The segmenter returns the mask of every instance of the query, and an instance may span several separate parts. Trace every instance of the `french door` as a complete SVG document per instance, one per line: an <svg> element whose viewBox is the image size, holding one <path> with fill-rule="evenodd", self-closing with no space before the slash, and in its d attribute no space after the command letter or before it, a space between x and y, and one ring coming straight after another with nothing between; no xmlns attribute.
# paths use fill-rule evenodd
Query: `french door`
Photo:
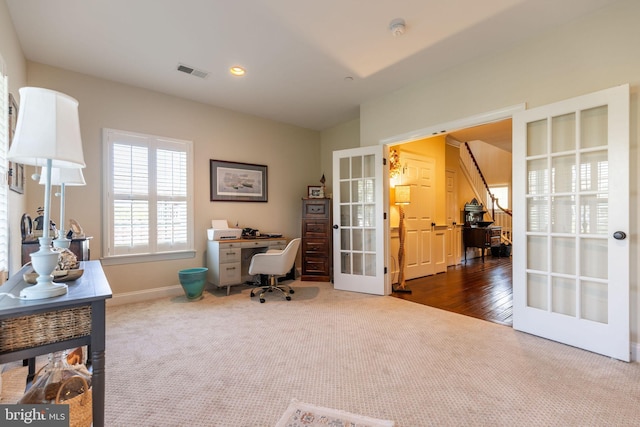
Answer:
<svg viewBox="0 0 640 427"><path fill-rule="evenodd" d="M519 330L626 361L630 361L629 279L629 86L624 85L556 103L515 113L513 117L513 194L517 199L513 206L514 242L513 267L514 329Z"/></svg>
<svg viewBox="0 0 640 427"><path fill-rule="evenodd" d="M338 151L333 152L333 215L334 285L335 289L382 295L390 295L391 287L386 270L386 252L388 236L388 226L385 211L388 204L388 190L389 182L387 166L382 164L387 156L387 146L372 146Z"/></svg>

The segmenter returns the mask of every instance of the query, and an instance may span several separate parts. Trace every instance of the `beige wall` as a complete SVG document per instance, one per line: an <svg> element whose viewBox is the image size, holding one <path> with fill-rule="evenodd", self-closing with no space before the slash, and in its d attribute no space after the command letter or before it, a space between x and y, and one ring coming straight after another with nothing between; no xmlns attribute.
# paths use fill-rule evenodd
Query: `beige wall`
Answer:
<svg viewBox="0 0 640 427"><path fill-rule="evenodd" d="M640 57L637 53L640 30L637 20L640 15L640 1L626 0L532 40L509 51L490 56L486 56L413 84L361 105L361 145L373 145L386 138L522 103L533 107L629 82L635 95L640 82ZM634 95L632 102L637 106L637 100Z"/></svg>
<svg viewBox="0 0 640 427"><path fill-rule="evenodd" d="M307 185L316 183L320 176L320 133L238 113L96 78L36 63L28 62L28 85L60 90L78 100L84 154L87 167L83 172L88 186L67 189L66 217L78 220L86 234L94 236L91 242L91 257L98 260L102 255L102 175L103 163L101 133L103 128L112 128L194 141L195 248L198 254L193 259L109 266L105 266L105 271L115 294L178 284L177 271L182 268L204 265L206 242L206 231L212 219L226 219L232 223L259 229L263 231L281 232L289 238L300 236L301 218L300 200L305 194ZM216 159L268 165L268 203L210 202L209 159ZM42 187L30 181L27 209L33 213L42 202ZM59 206L55 197L52 201L52 218L56 218Z"/></svg>
<svg viewBox="0 0 640 427"><path fill-rule="evenodd" d="M332 176L333 170L332 166L333 158L333 151L358 147L360 142L360 122L358 118L321 132L321 171L325 174L326 182L326 190L328 194L332 194Z"/></svg>

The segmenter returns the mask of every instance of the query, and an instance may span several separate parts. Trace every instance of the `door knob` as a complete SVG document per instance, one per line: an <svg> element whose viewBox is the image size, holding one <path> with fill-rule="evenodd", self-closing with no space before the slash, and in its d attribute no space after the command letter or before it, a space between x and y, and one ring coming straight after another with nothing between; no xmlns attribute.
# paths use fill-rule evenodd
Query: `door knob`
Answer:
<svg viewBox="0 0 640 427"><path fill-rule="evenodd" d="M340 227L336 224L334 224L333 227L333 229L337 229Z"/></svg>
<svg viewBox="0 0 640 427"><path fill-rule="evenodd" d="M626 237L626 233L622 231L617 231L613 233L613 237L618 240L624 240Z"/></svg>

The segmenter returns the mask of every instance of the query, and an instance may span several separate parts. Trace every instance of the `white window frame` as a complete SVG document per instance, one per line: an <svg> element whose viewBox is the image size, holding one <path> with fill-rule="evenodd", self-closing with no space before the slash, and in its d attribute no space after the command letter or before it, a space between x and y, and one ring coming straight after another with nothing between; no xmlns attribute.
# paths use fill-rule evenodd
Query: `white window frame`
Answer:
<svg viewBox="0 0 640 427"><path fill-rule="evenodd" d="M487 196L487 200L489 204L491 201L491 194L496 195L494 192L496 189L500 189L505 188L507 193L507 203L505 204L503 199L498 198L498 203L505 209L511 209L512 203L510 199L511 189L509 184L495 184L493 185L489 185L489 190Z"/></svg>
<svg viewBox="0 0 640 427"><path fill-rule="evenodd" d="M0 55L0 101L2 106L0 109L0 177L3 177L0 186L0 273L0 284L7 278L9 270L9 229L8 225L9 221L8 196L8 164L7 155L9 147L9 117L8 110L9 106L8 77L6 73L6 67L3 59Z"/></svg>
<svg viewBox="0 0 640 427"><path fill-rule="evenodd" d="M104 128L103 133L104 173L103 186L104 201L103 208L103 255L102 260L105 265L121 264L189 258L195 257L194 240L193 167L193 141L188 141L127 131ZM113 145L122 143L134 146L144 146L149 149L148 165L149 169L149 190L147 196L140 199L149 201L149 246L129 248L125 251L114 249L114 231L113 208L116 198L114 194L113 171ZM155 212L156 201L161 199L156 193L156 181L155 176L156 160L155 151L164 148L186 152L187 162L186 178L187 182L187 243L168 248L160 247L157 243L157 220Z"/></svg>

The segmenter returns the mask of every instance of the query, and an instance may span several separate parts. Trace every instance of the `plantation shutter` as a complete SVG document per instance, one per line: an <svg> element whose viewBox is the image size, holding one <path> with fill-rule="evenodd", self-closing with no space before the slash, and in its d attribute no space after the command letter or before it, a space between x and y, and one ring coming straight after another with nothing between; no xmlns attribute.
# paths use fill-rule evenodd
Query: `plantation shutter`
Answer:
<svg viewBox="0 0 640 427"><path fill-rule="evenodd" d="M190 178L192 142L112 130L105 130L105 141L107 149L109 175L106 179L109 209L107 213L109 242L106 249L107 256L138 255L172 252L192 249L193 241L191 229L192 217Z"/></svg>
<svg viewBox="0 0 640 427"><path fill-rule="evenodd" d="M114 238L114 250L115 254L150 252L149 232L150 228L149 207L149 170L148 163L149 151L148 147L116 143L113 147L113 186L114 202L113 206Z"/></svg>
<svg viewBox="0 0 640 427"><path fill-rule="evenodd" d="M158 249L162 251L184 249L187 242L187 152L173 149L159 149L156 151L157 195L157 239Z"/></svg>

